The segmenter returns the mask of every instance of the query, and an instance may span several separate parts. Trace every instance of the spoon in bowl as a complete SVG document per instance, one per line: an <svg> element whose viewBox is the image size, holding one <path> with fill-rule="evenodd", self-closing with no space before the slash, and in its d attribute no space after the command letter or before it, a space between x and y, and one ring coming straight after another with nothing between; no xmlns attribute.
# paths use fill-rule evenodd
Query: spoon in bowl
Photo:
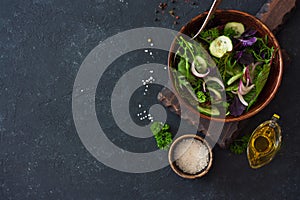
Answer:
<svg viewBox="0 0 300 200"><path fill-rule="evenodd" d="M200 34L207 24L209 20L210 20L212 16L215 12L217 8L220 4L223 1L221 0L214 0L213 4L212 4L210 9L208 13L204 22L201 27L196 34L192 39L194 39Z"/></svg>

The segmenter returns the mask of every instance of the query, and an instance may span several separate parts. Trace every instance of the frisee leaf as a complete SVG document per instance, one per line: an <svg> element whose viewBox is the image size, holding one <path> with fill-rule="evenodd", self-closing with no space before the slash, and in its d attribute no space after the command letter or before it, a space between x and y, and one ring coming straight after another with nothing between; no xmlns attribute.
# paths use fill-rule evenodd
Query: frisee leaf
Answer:
<svg viewBox="0 0 300 200"><path fill-rule="evenodd" d="M228 37L233 37L239 34L232 28L226 28L228 29L224 29L224 35Z"/></svg>
<svg viewBox="0 0 300 200"><path fill-rule="evenodd" d="M219 31L217 27L213 28L207 30L204 30L201 32L199 37L203 40L207 42L208 43L209 43L215 39L220 36L220 35Z"/></svg>
<svg viewBox="0 0 300 200"><path fill-rule="evenodd" d="M205 94L203 93L205 92L199 91L198 90L197 95L196 93L199 103L203 103L207 101L207 98Z"/></svg>

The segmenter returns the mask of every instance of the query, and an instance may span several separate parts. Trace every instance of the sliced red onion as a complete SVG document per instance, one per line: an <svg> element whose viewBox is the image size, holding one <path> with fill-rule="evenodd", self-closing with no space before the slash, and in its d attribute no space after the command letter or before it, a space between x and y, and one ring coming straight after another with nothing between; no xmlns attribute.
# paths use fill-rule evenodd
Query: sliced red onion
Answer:
<svg viewBox="0 0 300 200"><path fill-rule="evenodd" d="M206 86L205 82L202 83L203 89L203 91L206 92Z"/></svg>
<svg viewBox="0 0 300 200"><path fill-rule="evenodd" d="M251 84L252 82L252 80L250 75L249 66L247 66L244 70L244 76L245 80L248 80L248 78Z"/></svg>
<svg viewBox="0 0 300 200"><path fill-rule="evenodd" d="M203 68L207 69L206 70L206 72L204 73L199 73L196 68L195 61L192 62L191 70L193 74L197 77L201 78L205 77L209 74L210 70L211 69L207 68L207 66L206 62L202 57L198 56L195 57L195 58L198 62L198 63L203 65Z"/></svg>
<svg viewBox="0 0 300 200"><path fill-rule="evenodd" d="M243 105L248 106L248 104L244 99L242 95L238 92L237 94L239 99Z"/></svg>
<svg viewBox="0 0 300 200"><path fill-rule="evenodd" d="M218 100L222 99L221 93L215 89L210 87L207 87L208 90L212 92L216 95L217 99Z"/></svg>
<svg viewBox="0 0 300 200"><path fill-rule="evenodd" d="M216 77L207 77L205 80L206 85L208 83L206 82L213 81L219 84L222 88L222 90L225 90L225 87L222 81Z"/></svg>
<svg viewBox="0 0 300 200"><path fill-rule="evenodd" d="M245 95L251 91L255 85L253 84L249 86L249 84L250 80L248 79L247 78L247 82L245 87L243 83L241 79L240 81L239 87L238 89L238 93L242 94L240 95Z"/></svg>
<svg viewBox="0 0 300 200"><path fill-rule="evenodd" d="M204 74L203 72L203 74L198 72L195 68L194 61L192 64L191 70L194 76L195 75L197 77L202 78L206 77L209 73L210 71L208 67L207 70Z"/></svg>
<svg viewBox="0 0 300 200"><path fill-rule="evenodd" d="M256 62L254 65L252 62L251 66L252 65L251 73L253 73L256 67L257 66L263 63L261 62Z"/></svg>

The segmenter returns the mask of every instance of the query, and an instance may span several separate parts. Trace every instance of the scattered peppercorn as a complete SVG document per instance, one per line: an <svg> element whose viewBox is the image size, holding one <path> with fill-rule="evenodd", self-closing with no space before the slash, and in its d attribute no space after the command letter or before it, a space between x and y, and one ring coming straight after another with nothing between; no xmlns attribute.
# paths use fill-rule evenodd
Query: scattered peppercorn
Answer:
<svg viewBox="0 0 300 200"><path fill-rule="evenodd" d="M159 9L155 9L155 16L154 21L160 21L165 18L163 16L165 13L166 9L168 5L165 0L165 2L162 2L158 4ZM176 8L175 7L175 3L177 3L177 0L171 0L167 2L169 2L172 3L174 7L173 8L169 10L169 14L176 19L175 20L174 22L173 20L173 24L176 25L180 23L178 21L181 17L176 13L175 12ZM197 2L194 0L184 0L184 2L190 5L197 5Z"/></svg>
<svg viewBox="0 0 300 200"><path fill-rule="evenodd" d="M160 9L163 10L167 7L167 3L160 3L159 6Z"/></svg>
<svg viewBox="0 0 300 200"><path fill-rule="evenodd" d="M170 10L169 13L172 17L175 17L175 13L174 10Z"/></svg>

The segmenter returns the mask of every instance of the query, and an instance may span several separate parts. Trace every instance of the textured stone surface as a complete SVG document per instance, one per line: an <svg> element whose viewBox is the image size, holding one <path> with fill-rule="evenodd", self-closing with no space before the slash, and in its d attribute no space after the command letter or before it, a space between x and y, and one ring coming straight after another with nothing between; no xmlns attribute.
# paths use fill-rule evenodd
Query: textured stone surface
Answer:
<svg viewBox="0 0 300 200"><path fill-rule="evenodd" d="M206 176L198 180L183 180L173 173L169 167L154 172L142 174L132 174L120 172L109 168L94 159L84 147L78 136L73 122L71 108L71 97L74 80L81 63L86 56L99 42L117 33L128 29L146 26L154 26L170 28L177 30L192 17L209 8L210 1L198 1L197 5L191 5L182 0L175 4L176 12L181 16L180 25L173 25L173 19L167 13L160 17L160 22L154 22L155 14L159 1L155 0L140 1L136 0L113 1L105 0L74 1L42 0L21 1L13 0L1 0L0 8L0 199L297 199L299 192L300 172L298 168L300 156L299 144L300 138L299 134L300 94L297 89L299 84L299 48L300 44L299 35L300 30L299 25L300 13L298 8L279 34L278 38L283 47L290 53L292 60L291 64L285 68L283 81L276 97L260 114L250 119L249 126L245 128L245 132L249 132L262 121L269 118L275 112L280 113L283 132L283 146L276 158L267 166L258 170L249 169L245 155L237 156L216 147L214 151L215 158L212 169ZM133 53L124 64L121 59L115 63L116 68L123 66L121 70L109 70L101 85L106 91L99 89L97 95L97 111L105 130L109 130L115 143L130 150L137 144L137 151L149 151L155 148L155 142L149 139L145 145L139 144L140 139L134 139L123 135L112 121L109 109L111 86L125 69L149 61L153 61L151 57L143 56ZM221 7L229 9L239 9L255 15L264 2L260 0L242 1L241 0L223 1ZM166 60L165 54L156 54L155 58L163 64ZM178 120L175 116L169 113L169 121L173 127ZM153 103L154 99L148 98L147 103Z"/></svg>

